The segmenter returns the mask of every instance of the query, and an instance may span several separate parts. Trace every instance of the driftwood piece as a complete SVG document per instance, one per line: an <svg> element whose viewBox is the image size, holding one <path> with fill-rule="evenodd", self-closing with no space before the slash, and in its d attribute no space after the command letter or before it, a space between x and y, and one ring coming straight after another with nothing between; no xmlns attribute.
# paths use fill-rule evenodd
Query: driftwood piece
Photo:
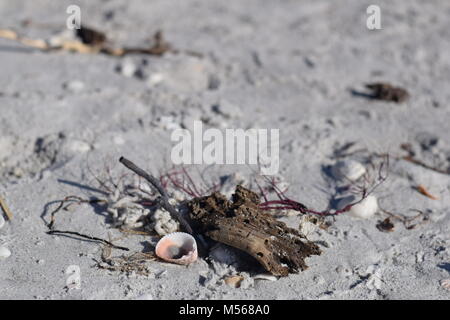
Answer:
<svg viewBox="0 0 450 320"><path fill-rule="evenodd" d="M265 269L276 276L287 276L290 272L294 273L307 269L304 259L312 255L319 255L321 251L317 245L307 240L305 236L296 230L287 226L259 208L259 195L238 185L231 201L221 194L217 192L205 197L195 198L188 203L193 229L204 234L214 240L237 248L246 252L258 260Z"/></svg>
<svg viewBox="0 0 450 320"><path fill-rule="evenodd" d="M103 53L108 55L121 57L130 54L143 54L161 56L168 52L179 53L182 51L175 49L165 40L161 31L157 31L153 37L153 42L151 46L139 47L111 47L108 43L108 39L105 33L82 25L81 28L75 30L76 40L63 40L61 44L57 45L53 45L42 39L32 39L20 36L17 32L7 29L0 29L0 38L12 40L23 44L30 47L45 51L52 51L61 50L89 54ZM201 54L190 50L184 50L183 52L190 55L201 57Z"/></svg>
<svg viewBox="0 0 450 320"><path fill-rule="evenodd" d="M105 43L107 39L105 34L102 32L98 31L94 29L83 26L82 25L80 29L76 29L76 35L84 44L94 46L101 46Z"/></svg>
<svg viewBox="0 0 450 320"><path fill-rule="evenodd" d="M403 102L408 99L409 93L404 89L399 87L395 87L387 83L372 83L365 86L372 91L372 98L380 100L389 101L399 103Z"/></svg>

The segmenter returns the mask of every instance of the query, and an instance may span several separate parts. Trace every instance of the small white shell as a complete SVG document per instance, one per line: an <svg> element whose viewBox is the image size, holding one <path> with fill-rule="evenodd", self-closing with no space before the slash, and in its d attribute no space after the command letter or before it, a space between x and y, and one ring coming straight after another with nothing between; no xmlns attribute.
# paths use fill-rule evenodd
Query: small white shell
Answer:
<svg viewBox="0 0 450 320"><path fill-rule="evenodd" d="M343 160L337 162L331 169L332 174L336 179L341 180L346 180L355 181L357 180L366 173L365 167L360 163L356 161L352 160Z"/></svg>
<svg viewBox="0 0 450 320"><path fill-rule="evenodd" d="M258 274L253 277L254 280L264 280L273 281L277 281L278 279L277 277L270 274Z"/></svg>
<svg viewBox="0 0 450 320"><path fill-rule="evenodd" d="M173 263L186 265L192 263L198 258L197 245L194 237L189 234L181 232L176 232L167 235L160 239L156 246L155 251L156 255L163 260L168 261Z"/></svg>
<svg viewBox="0 0 450 320"><path fill-rule="evenodd" d="M11 255L11 251L7 248L5 246L1 246L0 249L0 259L2 258L6 259L7 258Z"/></svg>
<svg viewBox="0 0 450 320"><path fill-rule="evenodd" d="M371 217L377 212L378 208L377 198L373 195L369 195L363 200L362 201L351 208L349 213L355 217L366 219L370 218Z"/></svg>
<svg viewBox="0 0 450 320"><path fill-rule="evenodd" d="M5 222L5 220L1 214L0 215L0 230L3 226L4 228Z"/></svg>
<svg viewBox="0 0 450 320"><path fill-rule="evenodd" d="M450 279L445 279L441 281L441 286L446 289L449 290L450 290Z"/></svg>
<svg viewBox="0 0 450 320"><path fill-rule="evenodd" d="M378 208L377 198L373 195L368 195L365 199L358 203L353 206L349 211L350 215L357 218L368 219L374 215L377 212ZM351 195L340 200L337 205L337 209L340 210L344 208L348 205L359 200L355 196Z"/></svg>

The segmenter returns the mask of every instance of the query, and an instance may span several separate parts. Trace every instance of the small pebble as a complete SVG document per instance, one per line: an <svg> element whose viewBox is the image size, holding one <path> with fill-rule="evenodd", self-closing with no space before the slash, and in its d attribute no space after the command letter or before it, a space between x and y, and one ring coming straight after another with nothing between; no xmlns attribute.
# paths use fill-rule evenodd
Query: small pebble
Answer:
<svg viewBox="0 0 450 320"><path fill-rule="evenodd" d="M69 144L68 146L70 151L74 152L75 153L83 153L87 152L91 150L91 145L86 142L79 140L72 140Z"/></svg>
<svg viewBox="0 0 450 320"><path fill-rule="evenodd" d="M8 258L11 254L11 251L7 248L5 246L1 246L0 249L0 259L4 259Z"/></svg>
<svg viewBox="0 0 450 320"><path fill-rule="evenodd" d="M147 84L151 87L152 87L164 81L164 75L160 73L154 73L150 75L147 80Z"/></svg>
<svg viewBox="0 0 450 320"><path fill-rule="evenodd" d="M374 215L377 212L378 208L377 198L372 195L368 195L365 199L358 203L353 206L349 211L349 215L357 218L368 219ZM344 208L348 205L359 200L354 196L352 195L347 197L343 198L338 202L337 209L340 210Z"/></svg>
<svg viewBox="0 0 450 320"><path fill-rule="evenodd" d="M135 75L137 71L137 67L136 66L131 60L127 59L125 59L119 67L120 68L118 68L121 74L126 77L131 77Z"/></svg>
<svg viewBox="0 0 450 320"><path fill-rule="evenodd" d="M4 227L5 224L5 220L1 214L0 215L0 229Z"/></svg>
<svg viewBox="0 0 450 320"><path fill-rule="evenodd" d="M23 171L22 169L18 167L14 167L12 173L15 177L20 178L24 175Z"/></svg>
<svg viewBox="0 0 450 320"><path fill-rule="evenodd" d="M75 80L68 82L63 85L63 87L67 90L75 93L80 92L84 89L84 83L78 80Z"/></svg>

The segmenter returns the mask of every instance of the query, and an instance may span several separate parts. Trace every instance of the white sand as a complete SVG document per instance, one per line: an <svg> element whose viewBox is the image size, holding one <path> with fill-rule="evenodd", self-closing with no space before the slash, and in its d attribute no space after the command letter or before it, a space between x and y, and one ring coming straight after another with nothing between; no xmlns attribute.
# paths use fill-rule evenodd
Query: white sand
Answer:
<svg viewBox="0 0 450 320"><path fill-rule="evenodd" d="M333 148L355 140L355 149L366 148L371 151L399 153L399 144L409 142L420 151L418 156L439 158L444 165L449 165L450 82L450 3L446 1L376 1L382 8L382 30L370 31L366 28L366 7L373 2L353 0L339 1L209 1L111 1L80 1L83 21L108 33L115 42L134 46L147 41L157 29L162 29L166 37L176 48L193 50L205 54L201 60L185 54L169 54L163 57L131 56L127 60L100 55L37 52L6 40L0 40L0 195L5 199L15 218L0 230L0 240L11 252L11 256L0 261L0 299L132 299L143 296L160 299L450 299L450 291L441 286L441 281L450 278L450 175L436 173L404 161L392 161L389 179L376 192L380 206L393 212L412 215L410 207L428 212L431 221L413 230L407 230L399 222L392 233L380 232L374 225L386 216L379 214L368 220L357 220L343 213L328 231L315 232L310 238L327 244L322 255L307 258L308 270L276 281L248 280L238 289L230 288L219 279L230 270L218 266L214 268L202 260L188 267L151 262L153 276L145 277L106 272L96 268L94 259L100 260L101 246L96 243L48 235L41 216L47 203L71 195L100 195L73 184L96 186L87 166L100 173L108 163L116 171L123 171L117 160L120 155L125 155L155 173L168 164L171 146L170 133L157 119L172 115L174 124L189 127L193 120L208 119L211 127L250 128L280 128L280 173L291 183L288 195L320 211L327 207L336 189L321 168L333 164ZM29 36L46 38L65 27L66 8L72 1L20 1L0 2L1 28L12 28ZM107 238L109 230L114 239L122 235L106 223L105 212L96 211L88 205L82 205L69 212L60 212L57 227ZM362 90L364 82L385 81L408 88L412 98L403 104L370 101L350 94L351 89ZM146 248L146 240L155 243L156 238L134 236L114 242L140 252ZM66 269L71 265L80 266L81 289L66 290ZM440 200L431 200L411 188L420 183ZM212 110L218 103L232 115L227 117ZM298 216L285 219L293 227L299 226ZM140 71L130 78L131 63ZM25 18L33 21L28 27L20 25ZM113 13L112 19L105 19L106 13ZM114 256L123 253L113 249Z"/></svg>

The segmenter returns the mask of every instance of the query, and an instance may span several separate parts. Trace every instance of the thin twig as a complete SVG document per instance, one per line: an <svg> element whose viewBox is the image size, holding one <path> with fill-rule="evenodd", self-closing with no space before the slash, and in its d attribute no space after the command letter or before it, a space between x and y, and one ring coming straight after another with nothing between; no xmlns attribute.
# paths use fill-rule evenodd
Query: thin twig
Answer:
<svg viewBox="0 0 450 320"><path fill-rule="evenodd" d="M12 213L11 212L6 204L6 203L2 197L0 195L0 205L5 214L9 221L11 221L13 217Z"/></svg>
<svg viewBox="0 0 450 320"><path fill-rule="evenodd" d="M404 156L392 156L393 159L398 160L403 160L422 167L426 169L434 171L438 173L445 174L450 174L450 169L445 170L440 168L435 167L424 162L423 161L416 158L411 154ZM372 154L377 157L386 157L387 154L381 153L383 154L376 153Z"/></svg>
<svg viewBox="0 0 450 320"><path fill-rule="evenodd" d="M333 216L341 214L347 212L354 206L360 203L365 199L388 178L389 159L389 155L385 155L385 162L381 163L381 164L378 170L378 182L376 183L369 189L365 186L360 187L362 195L359 200L349 204L343 208L339 210L332 212L326 211L322 211L322 212L310 209L301 203L286 197L284 193L280 192L277 186L272 183L272 186L277 187L276 192L280 200L272 200L263 202L259 205L262 210L293 210L298 211L303 214L308 213L321 216ZM386 170L386 175L383 174L383 169Z"/></svg>
<svg viewBox="0 0 450 320"><path fill-rule="evenodd" d="M72 202L76 202L77 204L84 203L94 204L93 203L105 202L105 200L99 199L84 199L77 196L68 196L61 200L59 206L54 210L50 213L50 221L47 226L50 230L52 229L55 222L55 214L62 209L65 203L70 201Z"/></svg>
<svg viewBox="0 0 450 320"><path fill-rule="evenodd" d="M178 174L177 172L167 173L168 180L172 183L172 185L175 187L179 189L185 193L186 194L193 198L198 197L194 192L189 185L186 185L185 187L184 179L181 183L178 179L173 178L173 176Z"/></svg>
<svg viewBox="0 0 450 320"><path fill-rule="evenodd" d="M126 167L135 173L148 181L161 195L159 203L165 210L169 212L172 217L177 220L185 231L193 235L193 231L191 227L188 223L181 215L169 202L169 198L167 193L165 189L161 185L158 179L153 176L149 174L129 160L123 157L120 157L119 161Z"/></svg>
<svg viewBox="0 0 450 320"><path fill-rule="evenodd" d="M450 172L447 170L443 170L439 168L434 167L425 163L422 161L411 156L405 156L400 159L413 163L422 167L439 173L446 174L450 174Z"/></svg>
<svg viewBox="0 0 450 320"><path fill-rule="evenodd" d="M420 185L413 187L413 188L423 195L431 199L435 200L439 200L439 198L438 198L433 195L422 185Z"/></svg>
<svg viewBox="0 0 450 320"><path fill-rule="evenodd" d="M265 202L268 202L269 201L267 197L266 193L262 187L260 185L257 180L256 178L255 181L255 182L260 191L262 197L264 198Z"/></svg>
<svg viewBox="0 0 450 320"><path fill-rule="evenodd" d="M153 38L153 45L150 47L107 47L106 37L103 33L89 28L81 27L80 31L85 33L96 34L96 37L100 36L102 38L97 40L91 39L87 40L82 38L74 40L66 40L58 45L52 45L42 39L33 39L21 36L15 31L8 29L0 29L0 38L11 40L22 44L26 46L47 52L60 50L67 51L72 51L84 54L95 54L102 53L108 55L119 57L122 57L128 54L146 54L150 55L161 56L168 52L176 54L182 53L193 56L202 57L202 54L191 50L178 50L171 47L171 45L164 40L161 31L156 32ZM76 34L80 37L79 33Z"/></svg>
<svg viewBox="0 0 450 320"><path fill-rule="evenodd" d="M150 235L150 233L143 231L128 229L120 228L119 231L123 233L129 234L140 235L146 236Z"/></svg>
<svg viewBox="0 0 450 320"><path fill-rule="evenodd" d="M124 247L114 245L114 244L109 241L99 238L87 235L82 234L78 232L72 231L52 230L55 222L55 214L62 209L65 203L70 201L71 202L75 202L79 204L82 203L88 203L92 204L93 203L104 202L104 200L98 199L91 199L89 200L83 199L77 196L69 196L61 200L59 205L56 209L51 212L51 216L50 221L47 226L50 230L46 233L50 235L54 234L57 235L62 235L66 234L75 235L86 239L100 242L114 248L122 250L129 251L129 249Z"/></svg>
<svg viewBox="0 0 450 320"><path fill-rule="evenodd" d="M60 235L61 234L67 234L79 236L79 237L94 241L97 241L110 246L114 248L126 251L129 251L130 249L123 247L115 245L109 241L99 238L87 235L82 234L77 232L71 231L53 230L51 230L46 233L51 235L54 234Z"/></svg>
<svg viewBox="0 0 450 320"><path fill-rule="evenodd" d="M182 167L183 172L188 179L188 180L192 186L193 190L197 196L197 197L201 196L201 194L198 190L191 177L185 168L184 166L183 169Z"/></svg>
<svg viewBox="0 0 450 320"><path fill-rule="evenodd" d="M393 213L380 207L380 210L384 213L397 220L403 223L404 227L408 230L411 230L422 224L426 223L428 221L428 217L425 215L423 211L416 209L410 209L410 211L414 211L419 213L417 215L413 217L409 217L402 215ZM412 224L413 222L419 218L419 217L423 217L422 221L415 223L417 224Z"/></svg>
<svg viewBox="0 0 450 320"><path fill-rule="evenodd" d="M201 235L195 235L192 228L189 224L175 208L169 203L169 199L168 195L166 191L161 185L159 180L153 176L149 174L129 160L122 156L119 160L123 165L135 173L148 181L162 196L156 199L156 204L168 211L172 218L179 222L183 230L192 235L201 242L199 243L201 250L208 250L208 244Z"/></svg>

